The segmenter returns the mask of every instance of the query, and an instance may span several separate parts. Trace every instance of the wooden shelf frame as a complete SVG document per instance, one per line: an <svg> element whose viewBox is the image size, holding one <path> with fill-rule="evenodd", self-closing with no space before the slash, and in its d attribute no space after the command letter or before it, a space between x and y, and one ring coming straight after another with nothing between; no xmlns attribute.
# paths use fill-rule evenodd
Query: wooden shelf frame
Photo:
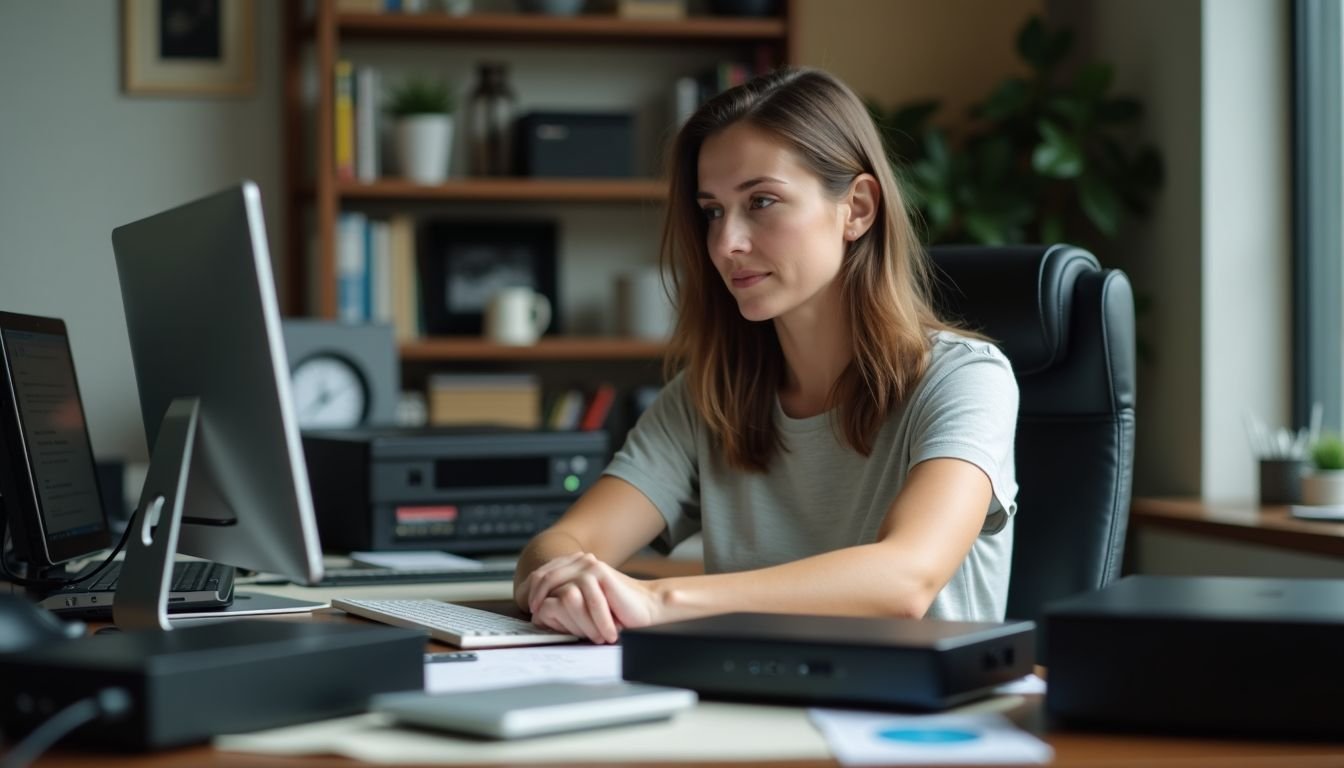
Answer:
<svg viewBox="0 0 1344 768"><path fill-rule="evenodd" d="M474 41L522 41L546 43L588 43L638 44L643 42L720 43L757 43L780 44L788 37L785 19L771 18L691 17L681 20L655 21L626 19L611 15L585 15L562 17L522 14L475 14L457 17L441 13L404 14L394 13L346 13L335 16L336 31L342 38L417 37L436 39L470 39Z"/></svg>
<svg viewBox="0 0 1344 768"><path fill-rule="evenodd" d="M430 337L420 340L404 342L399 346L402 361L431 362L454 360L486 361L503 360L542 361L549 360L656 360L662 357L667 345L661 341L629 338L564 336L544 337L535 344L527 346L511 346L496 344L478 337L463 336L459 337Z"/></svg>
<svg viewBox="0 0 1344 768"><path fill-rule="evenodd" d="M284 127L288 261L283 306L291 314L306 306L315 317L335 318L337 305L335 250L336 225L342 206L384 202L414 203L423 207L475 202L569 204L665 204L666 182L658 179L452 179L446 184L424 187L393 178L368 184L338 180L331 161L335 140L331 116L335 100L332 74L343 41L391 39L417 43L488 44L506 42L547 45L646 46L737 46L754 50L755 58L790 63L796 61L797 38L795 0L784 0L781 17L764 19L697 16L675 21L644 21L596 14L565 17L519 14L480 14L456 17L440 13L408 14L337 13L335 0L316 0L311 16L305 16L304 3L284 2ZM526 348L492 346L478 339L432 338L402 345L402 359L426 361L483 360L649 360L663 355L663 343L629 339L561 337ZM304 66L316 66L318 82L316 104L303 100ZM305 178L303 152L314 152L315 170L312 180ZM315 120L305 113L315 107Z"/></svg>
<svg viewBox="0 0 1344 768"><path fill-rule="evenodd" d="M512 202L640 203L644 202L661 203L666 200L666 182L656 179L554 179L532 178L459 178L440 185L426 186L399 179L384 179L373 183L337 182L336 192L342 200L352 201L369 200L418 200Z"/></svg>

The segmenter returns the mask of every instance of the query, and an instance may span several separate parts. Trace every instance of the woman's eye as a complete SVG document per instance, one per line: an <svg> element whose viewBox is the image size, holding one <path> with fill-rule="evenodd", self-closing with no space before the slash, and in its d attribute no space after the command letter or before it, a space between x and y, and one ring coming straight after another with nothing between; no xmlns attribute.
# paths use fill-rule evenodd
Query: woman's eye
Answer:
<svg viewBox="0 0 1344 768"><path fill-rule="evenodd" d="M762 209L774 204L776 201L771 198L763 197L754 197L751 201L751 208L756 209Z"/></svg>
<svg viewBox="0 0 1344 768"><path fill-rule="evenodd" d="M713 220L721 217L722 213L721 209L714 207L702 207L702 213L707 220Z"/></svg>

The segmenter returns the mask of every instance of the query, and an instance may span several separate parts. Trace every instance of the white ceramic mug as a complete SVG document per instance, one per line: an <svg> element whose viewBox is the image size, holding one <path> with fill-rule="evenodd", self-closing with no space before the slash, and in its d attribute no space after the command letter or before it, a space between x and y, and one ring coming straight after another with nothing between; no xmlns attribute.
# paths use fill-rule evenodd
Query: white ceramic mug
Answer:
<svg viewBox="0 0 1344 768"><path fill-rule="evenodd" d="M534 344L551 323L551 304L545 296L526 287L508 287L497 291L488 302L484 318L484 333L487 338L497 344L521 346Z"/></svg>

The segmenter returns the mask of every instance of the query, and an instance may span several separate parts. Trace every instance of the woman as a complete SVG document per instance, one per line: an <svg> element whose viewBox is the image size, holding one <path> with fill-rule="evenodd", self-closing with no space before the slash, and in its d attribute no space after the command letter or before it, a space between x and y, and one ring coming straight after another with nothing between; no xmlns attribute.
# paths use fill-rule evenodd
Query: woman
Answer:
<svg viewBox="0 0 1344 768"><path fill-rule="evenodd" d="M929 307L925 263L876 129L858 97L834 77L814 69L766 75L710 100L689 119L675 141L662 252L675 277L679 316L668 359L675 376L634 428L601 479L521 553L514 598L536 624L601 642L616 642L620 629L731 611L1002 620L1006 598L1016 494L1013 453L1018 391L1008 361L993 345L942 322ZM626 577L615 568L648 544L665 551L698 530L703 535L707 575L646 581Z"/></svg>

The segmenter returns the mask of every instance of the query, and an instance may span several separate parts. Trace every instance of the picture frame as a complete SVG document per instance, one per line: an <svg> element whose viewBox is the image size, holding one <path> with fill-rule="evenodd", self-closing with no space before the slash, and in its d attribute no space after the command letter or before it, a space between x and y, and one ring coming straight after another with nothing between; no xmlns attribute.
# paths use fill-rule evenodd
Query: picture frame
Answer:
<svg viewBox="0 0 1344 768"><path fill-rule="evenodd" d="M130 95L243 96L252 93L255 83L255 0L122 0L123 91Z"/></svg>
<svg viewBox="0 0 1344 768"><path fill-rule="evenodd" d="M421 276L421 304L427 333L431 335L478 335L482 333L484 311L491 296L503 287L525 286L545 296L551 304L552 320L544 335L561 333L560 312L557 294L556 246L558 230L554 221L462 221L441 219L424 222L420 231L418 260Z"/></svg>

